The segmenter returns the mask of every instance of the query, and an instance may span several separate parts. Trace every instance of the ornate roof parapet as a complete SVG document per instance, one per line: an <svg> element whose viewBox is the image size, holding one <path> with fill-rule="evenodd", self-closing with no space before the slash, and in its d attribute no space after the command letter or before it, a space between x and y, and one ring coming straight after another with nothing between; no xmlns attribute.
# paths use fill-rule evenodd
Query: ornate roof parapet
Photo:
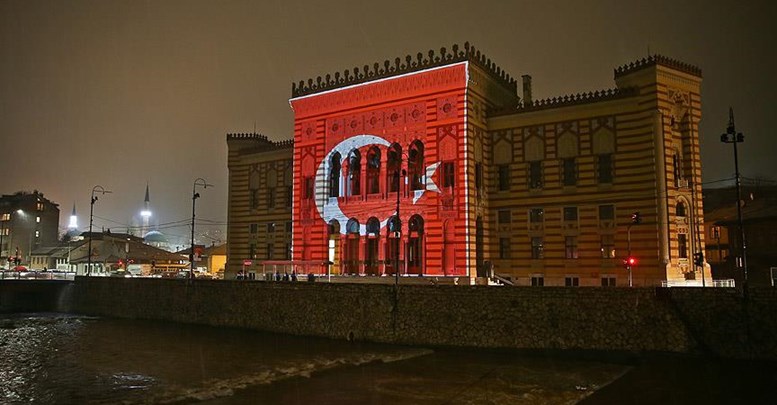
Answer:
<svg viewBox="0 0 777 405"><path fill-rule="evenodd" d="M674 59L666 57L662 55L656 54L622 66L614 69L614 77L616 78L650 66L659 65L665 66L676 70L696 76L702 77L702 72L699 67Z"/></svg>
<svg viewBox="0 0 777 405"><path fill-rule="evenodd" d="M456 43L452 46L450 52L444 47L437 53L433 50L429 50L426 56L420 52L414 57L407 55L403 61L398 57L392 62L385 60L382 65L376 62L371 66L366 64L361 68L346 69L342 73L336 72L332 75L328 74L323 77L319 76L314 80L310 79L296 83L292 83L292 97L298 97L384 78L464 61L469 61L481 67L494 79L513 93L517 93L517 81L499 67L473 46L466 42L462 51Z"/></svg>
<svg viewBox="0 0 777 405"><path fill-rule="evenodd" d="M513 113L533 111L537 110L562 107L618 99L638 95L640 90L635 87L628 87L624 88L618 88L608 89L591 92L586 92L543 99L535 100L530 103L522 103L507 109L496 111L491 115L505 115Z"/></svg>
<svg viewBox="0 0 777 405"><path fill-rule="evenodd" d="M234 141L253 141L257 147L260 147L264 149L280 149L293 147L293 140L289 139L280 141L273 141L268 139L266 135L255 133L233 133L225 135L227 142Z"/></svg>

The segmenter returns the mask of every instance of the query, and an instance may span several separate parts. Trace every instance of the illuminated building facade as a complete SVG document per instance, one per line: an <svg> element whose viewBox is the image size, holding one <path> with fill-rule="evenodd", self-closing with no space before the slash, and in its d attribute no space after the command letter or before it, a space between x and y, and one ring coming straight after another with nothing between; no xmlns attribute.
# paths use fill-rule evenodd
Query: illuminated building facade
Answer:
<svg viewBox="0 0 777 405"><path fill-rule="evenodd" d="M471 279L496 275L517 285L627 285L628 274L623 264L629 246L638 263L632 268L634 285L697 283L702 273L692 264L693 253L703 251L698 138L700 69L657 55L615 70L616 89L538 101L531 100L531 78L524 75L520 97L517 82L472 47L467 46L355 69L293 85L291 104L295 117L293 142L275 143L260 135L228 135L230 179L229 232L230 243L227 278L249 259L253 261L289 259L300 262L331 262L332 274L373 275L417 275ZM634 212L639 212L643 222L630 227Z"/></svg>
<svg viewBox="0 0 777 405"><path fill-rule="evenodd" d="M21 264L26 266L30 264L31 252L40 247L56 245L58 240L59 210L58 204L47 199L39 191L21 192L0 197L0 266L8 267L8 257L21 258Z"/></svg>

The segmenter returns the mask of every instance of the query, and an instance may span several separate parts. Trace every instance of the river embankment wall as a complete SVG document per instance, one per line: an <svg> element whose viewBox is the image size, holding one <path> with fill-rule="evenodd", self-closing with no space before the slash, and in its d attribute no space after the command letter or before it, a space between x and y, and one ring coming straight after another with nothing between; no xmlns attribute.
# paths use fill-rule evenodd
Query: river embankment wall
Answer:
<svg viewBox="0 0 777 405"><path fill-rule="evenodd" d="M393 285L328 283L94 278L79 277L71 284L61 286L56 310L90 315L167 321L246 328L280 333L403 344L489 348L693 353L730 358L750 358L777 360L777 289L750 289L745 298L740 290L720 288L600 288L455 286L451 285L401 285L397 292ZM6 297L8 288L0 282L0 297Z"/></svg>

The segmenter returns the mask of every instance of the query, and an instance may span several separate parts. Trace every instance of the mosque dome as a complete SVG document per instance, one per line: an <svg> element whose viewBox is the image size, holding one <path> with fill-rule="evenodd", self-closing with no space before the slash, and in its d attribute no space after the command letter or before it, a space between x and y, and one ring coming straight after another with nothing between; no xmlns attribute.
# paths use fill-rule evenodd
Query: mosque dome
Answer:
<svg viewBox="0 0 777 405"><path fill-rule="evenodd" d="M158 231L154 230L147 232L144 237L144 241L147 243L168 243L168 240L166 236L162 233Z"/></svg>

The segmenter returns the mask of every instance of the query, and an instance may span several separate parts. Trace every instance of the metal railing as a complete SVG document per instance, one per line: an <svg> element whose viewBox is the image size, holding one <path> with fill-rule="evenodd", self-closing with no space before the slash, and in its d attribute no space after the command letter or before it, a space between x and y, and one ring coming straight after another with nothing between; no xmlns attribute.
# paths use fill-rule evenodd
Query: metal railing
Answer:
<svg viewBox="0 0 777 405"><path fill-rule="evenodd" d="M0 270L0 280L8 279L9 280L74 280L75 276L75 272L44 271L22 271Z"/></svg>

